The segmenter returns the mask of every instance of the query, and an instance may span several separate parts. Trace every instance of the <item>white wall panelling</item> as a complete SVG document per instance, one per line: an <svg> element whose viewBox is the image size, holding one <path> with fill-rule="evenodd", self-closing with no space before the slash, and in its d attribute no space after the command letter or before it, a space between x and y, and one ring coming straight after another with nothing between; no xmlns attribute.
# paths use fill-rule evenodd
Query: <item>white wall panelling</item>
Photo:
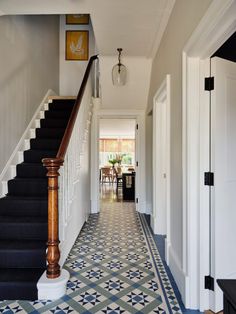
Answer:
<svg viewBox="0 0 236 314"><path fill-rule="evenodd" d="M91 76L87 84L77 117L67 151L65 156L64 165L60 170L59 185L59 232L61 256L60 260L60 264L63 264L80 231L90 212L90 179L91 175L90 164L90 127L92 116L92 81Z"/></svg>

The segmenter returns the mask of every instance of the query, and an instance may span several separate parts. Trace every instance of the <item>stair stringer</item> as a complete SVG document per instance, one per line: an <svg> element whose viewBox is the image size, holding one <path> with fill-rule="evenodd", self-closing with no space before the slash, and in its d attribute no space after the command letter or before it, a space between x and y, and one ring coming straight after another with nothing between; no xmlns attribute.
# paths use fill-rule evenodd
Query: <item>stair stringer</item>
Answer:
<svg viewBox="0 0 236 314"><path fill-rule="evenodd" d="M49 89L45 95L42 101L37 109L34 114L26 129L14 150L0 175L0 197L2 197L8 193L7 181L13 179L16 175L16 164L23 162L23 151L29 148L29 142L31 138L35 138L35 129L40 126L40 119L44 117L44 113L48 108L48 104L52 102L52 99L50 99L50 96L54 96L57 94L53 90Z"/></svg>

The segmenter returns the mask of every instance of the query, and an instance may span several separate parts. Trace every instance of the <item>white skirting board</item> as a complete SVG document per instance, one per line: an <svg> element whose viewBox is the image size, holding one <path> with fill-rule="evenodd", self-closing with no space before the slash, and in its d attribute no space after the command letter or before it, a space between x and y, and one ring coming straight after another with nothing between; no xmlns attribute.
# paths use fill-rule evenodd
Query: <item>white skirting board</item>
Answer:
<svg viewBox="0 0 236 314"><path fill-rule="evenodd" d="M174 251L172 246L168 243L167 249L168 247L168 252L166 252L166 256L168 256L168 265L175 280L181 295L186 307L187 307L186 298L186 287L188 280L187 276L186 276L181 267L180 261L179 260L176 255L175 251Z"/></svg>

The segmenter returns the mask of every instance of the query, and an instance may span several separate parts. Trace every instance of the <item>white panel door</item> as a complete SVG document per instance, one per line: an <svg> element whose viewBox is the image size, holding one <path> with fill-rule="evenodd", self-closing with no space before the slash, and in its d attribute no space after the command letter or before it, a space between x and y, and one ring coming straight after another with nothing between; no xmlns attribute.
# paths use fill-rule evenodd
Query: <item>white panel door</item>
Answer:
<svg viewBox="0 0 236 314"><path fill-rule="evenodd" d="M154 233L166 235L167 231L167 225L166 192L166 102L155 102L153 109L153 120L154 124L153 145L153 196L154 218Z"/></svg>
<svg viewBox="0 0 236 314"><path fill-rule="evenodd" d="M215 175L214 185L212 188L212 241L212 275L217 279L236 278L236 63L235 63L215 57L211 61L211 74L215 80L215 85L214 89L211 93L211 103L212 113L211 117L212 143L212 170ZM215 285L215 292L211 294L211 309L218 311L222 309L223 296L216 283Z"/></svg>

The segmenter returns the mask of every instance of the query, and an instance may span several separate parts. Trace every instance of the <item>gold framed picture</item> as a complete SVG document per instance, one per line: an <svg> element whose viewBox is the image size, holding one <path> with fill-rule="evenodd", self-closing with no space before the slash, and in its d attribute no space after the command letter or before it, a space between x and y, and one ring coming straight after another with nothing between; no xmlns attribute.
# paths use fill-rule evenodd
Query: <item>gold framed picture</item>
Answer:
<svg viewBox="0 0 236 314"><path fill-rule="evenodd" d="M87 31L68 30L67 32L66 30L66 60L84 61L88 60L89 56L89 32Z"/></svg>
<svg viewBox="0 0 236 314"><path fill-rule="evenodd" d="M67 14L66 17L66 24L70 25L73 24L77 24L84 25L89 24L89 14Z"/></svg>

